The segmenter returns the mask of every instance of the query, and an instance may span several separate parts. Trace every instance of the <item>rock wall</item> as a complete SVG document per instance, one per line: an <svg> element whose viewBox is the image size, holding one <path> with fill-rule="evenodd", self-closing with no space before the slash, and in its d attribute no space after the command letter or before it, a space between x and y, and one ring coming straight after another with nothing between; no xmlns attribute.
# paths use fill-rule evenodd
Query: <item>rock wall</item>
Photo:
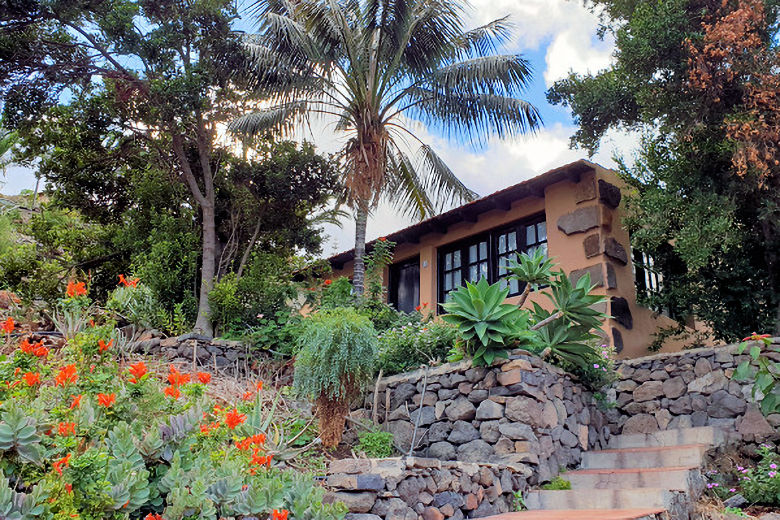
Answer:
<svg viewBox="0 0 780 520"><path fill-rule="evenodd" d="M446 461L516 465L523 468L523 478L530 486L547 481L563 468L576 466L580 462L582 450L603 446L610 432L605 414L596 406L591 393L587 391L568 374L522 351L514 351L509 358L490 368L475 368L468 362L446 364L429 370L427 374L423 370L391 377L380 382L376 399L378 420L393 434L399 451L408 453L414 436L414 455ZM367 408L375 401L372 393L367 399Z"/></svg>
<svg viewBox="0 0 780 520"><path fill-rule="evenodd" d="M416 520L421 517L425 520L462 520L467 517L471 518L482 517L514 510L515 492L525 488L525 481L531 470L522 465L481 464L458 462L449 462L426 458L409 457L386 459L349 459L332 461L326 483L331 490L325 501L343 501L352 511L346 520Z"/></svg>
<svg viewBox="0 0 780 520"><path fill-rule="evenodd" d="M752 383L733 381L732 375L739 364L747 360L756 365L747 354L738 354L738 344L720 347L709 347L624 361L618 366L619 380L613 387L617 414L610 414L612 433L650 433L659 430L710 425L733 427L746 439L772 435L775 428L780 427L780 414L771 415L765 419L755 408L751 396ZM774 338L772 345L764 350L764 354L775 361L780 361L780 338Z"/></svg>

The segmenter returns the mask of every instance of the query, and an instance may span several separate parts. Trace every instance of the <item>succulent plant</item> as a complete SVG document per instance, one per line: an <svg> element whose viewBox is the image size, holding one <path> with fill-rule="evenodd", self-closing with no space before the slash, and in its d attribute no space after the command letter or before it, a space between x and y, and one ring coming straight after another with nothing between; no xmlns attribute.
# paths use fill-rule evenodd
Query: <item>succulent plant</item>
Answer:
<svg viewBox="0 0 780 520"><path fill-rule="evenodd" d="M23 462L30 462L42 467L42 458L43 448L40 442L41 438L38 432L37 423L35 419L24 414L22 410L14 406L12 401L9 408L2 416L2 422L0 422L0 453L14 450Z"/></svg>
<svg viewBox="0 0 780 520"><path fill-rule="evenodd" d="M9 479L5 477L0 468L0 518L4 520L31 520L39 518L44 511L44 507L48 494L41 484L34 486L31 493L24 493L15 491L9 485Z"/></svg>

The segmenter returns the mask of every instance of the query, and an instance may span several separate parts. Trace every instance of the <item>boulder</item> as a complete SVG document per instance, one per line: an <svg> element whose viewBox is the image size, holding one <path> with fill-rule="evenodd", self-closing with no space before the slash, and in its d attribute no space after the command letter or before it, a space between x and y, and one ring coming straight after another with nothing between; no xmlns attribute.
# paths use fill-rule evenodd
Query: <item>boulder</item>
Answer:
<svg viewBox="0 0 780 520"><path fill-rule="evenodd" d="M467 462L483 463L488 462L494 452L493 447L481 439L477 439L461 445L457 450L457 460Z"/></svg>
<svg viewBox="0 0 780 520"><path fill-rule="evenodd" d="M447 439L450 443L457 444L462 444L480 438L480 433L470 422L462 421L456 421L453 426L453 428Z"/></svg>
<svg viewBox="0 0 780 520"><path fill-rule="evenodd" d="M448 442L440 441L431 444L428 449L428 456L441 460L448 461L456 460L456 451L454 446Z"/></svg>
<svg viewBox="0 0 780 520"><path fill-rule="evenodd" d="M623 434L644 433L652 433L659 430L659 426L657 420L653 415L645 414L638 414L629 418L623 426L622 432Z"/></svg>
<svg viewBox="0 0 780 520"><path fill-rule="evenodd" d="M461 420L471 420L475 418L476 412L475 406L465 397L458 397L455 401L446 408L445 413L448 419L453 422Z"/></svg>
<svg viewBox="0 0 780 520"><path fill-rule="evenodd" d="M484 400L479 405L476 411L476 420L484 420L501 419L504 415L504 406L491 400Z"/></svg>

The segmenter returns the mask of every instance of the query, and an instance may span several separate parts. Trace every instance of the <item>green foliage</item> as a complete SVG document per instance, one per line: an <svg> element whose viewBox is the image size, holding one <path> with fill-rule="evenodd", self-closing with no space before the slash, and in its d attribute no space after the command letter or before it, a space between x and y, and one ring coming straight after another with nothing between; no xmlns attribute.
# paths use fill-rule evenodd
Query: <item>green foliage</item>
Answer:
<svg viewBox="0 0 780 520"><path fill-rule="evenodd" d="M0 452L4 457L6 452L14 452L23 463L33 463L37 465L42 465L43 447L41 443L41 437L38 432L38 425L35 418L26 416L22 410L11 403L11 407L2 414L2 421L0 421Z"/></svg>
<svg viewBox="0 0 780 520"><path fill-rule="evenodd" d="M571 490L571 482L565 479L560 476L556 476L548 483L540 487L544 490Z"/></svg>
<svg viewBox="0 0 780 520"><path fill-rule="evenodd" d="M365 257L366 278L367 292L366 296L371 300L381 302L385 300L386 289L384 282L385 269L392 263L393 257L393 249L397 243L390 241L381 236L374 244L374 249L368 254Z"/></svg>
<svg viewBox="0 0 780 520"><path fill-rule="evenodd" d="M371 322L366 317L359 315L352 307L329 310L322 310L303 320L301 334L298 339L295 363L295 388L300 394L315 398L323 396L333 399L347 399L354 395L372 376L375 366L377 354L377 335Z"/></svg>
<svg viewBox="0 0 780 520"><path fill-rule="evenodd" d="M522 253L517 260L513 259L507 266L508 272L516 279L520 282L527 284L527 289L537 288L548 283L553 276L553 270L555 266L554 259L546 257L546 252L541 248L537 248L531 256L526 253Z"/></svg>
<svg viewBox="0 0 780 520"><path fill-rule="evenodd" d="M393 435L391 432L376 431L371 431L367 432L363 432L359 434L359 441L356 448L359 452L363 452L368 458L385 458L390 457L394 454Z"/></svg>
<svg viewBox="0 0 780 520"><path fill-rule="evenodd" d="M455 344L458 334L457 328L444 322L434 321L423 321L417 322L411 321L400 326L379 333L379 366L386 376L420 368L424 363L429 365L444 361Z"/></svg>
<svg viewBox="0 0 780 520"><path fill-rule="evenodd" d="M160 325L160 316L161 308L149 286L139 282L135 287L121 285L111 292L105 306L107 310L115 312L123 319L132 324L142 328L152 328Z"/></svg>
<svg viewBox="0 0 780 520"><path fill-rule="evenodd" d="M507 358L507 348L527 326L528 314L514 305L503 303L509 292L508 288L501 289L498 283L491 285L482 278L476 285L466 281L466 286L452 292L450 301L441 305L448 312L441 318L446 322L456 326L460 336L465 342L466 353L472 357L475 366L492 364L495 358Z"/></svg>
<svg viewBox="0 0 780 520"><path fill-rule="evenodd" d="M707 488L709 492L721 499L725 499L736 493L741 494L750 504L770 506L780 506L780 457L775 448L768 444L761 444L757 451L757 461L754 466L750 465L746 467L738 465L731 471L722 471L712 470L707 472L706 476L708 481Z"/></svg>
<svg viewBox="0 0 780 520"><path fill-rule="evenodd" d="M742 355L749 345L749 353L750 359L742 362L735 371L732 377L738 381L753 380L752 395L753 399L757 401L763 414L767 415L780 412L780 371L780 363L769 357L761 349L765 349L774 352L780 351L777 347L772 347L772 341L769 335L760 335L755 334L743 340L739 347L738 352ZM757 365L756 369L751 365Z"/></svg>

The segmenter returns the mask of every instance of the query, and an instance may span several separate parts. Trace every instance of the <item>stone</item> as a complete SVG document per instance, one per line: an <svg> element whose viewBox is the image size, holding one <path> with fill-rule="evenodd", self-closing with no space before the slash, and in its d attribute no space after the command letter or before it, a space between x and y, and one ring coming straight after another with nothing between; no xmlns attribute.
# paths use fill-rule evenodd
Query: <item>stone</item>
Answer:
<svg viewBox="0 0 780 520"><path fill-rule="evenodd" d="M664 397L671 399L675 399L682 396L687 390L687 386L682 378L678 376L666 380L662 383Z"/></svg>
<svg viewBox="0 0 780 520"><path fill-rule="evenodd" d="M376 474L348 474L341 473L328 476L327 481L328 486L341 489L355 491L382 491L385 487L385 479Z"/></svg>
<svg viewBox="0 0 780 520"><path fill-rule="evenodd" d="M508 419L538 427L544 427L545 422L542 418L543 408L536 399L519 396L508 399L505 410L505 414Z"/></svg>
<svg viewBox="0 0 780 520"><path fill-rule="evenodd" d="M493 421L483 421L480 425L479 432L482 439L489 443L494 443L498 440L500 436L499 427L499 422L495 420Z"/></svg>
<svg viewBox="0 0 780 520"><path fill-rule="evenodd" d="M460 421L456 421L453 426L453 428L448 438L448 442L455 444L462 444L480 438L480 433L470 422Z"/></svg>
<svg viewBox="0 0 780 520"><path fill-rule="evenodd" d="M603 204L610 208L615 209L619 206L622 196L620 189L616 186L606 181L598 179L599 199Z"/></svg>
<svg viewBox="0 0 780 520"><path fill-rule="evenodd" d="M667 409L662 409L655 412L654 411L654 415L656 419L661 430L666 430L671 422L672 418L671 412Z"/></svg>
<svg viewBox="0 0 780 520"><path fill-rule="evenodd" d="M618 328L612 327L611 332L612 330L613 345L615 352L619 354L623 351L624 347L624 343L623 341L622 334Z"/></svg>
<svg viewBox="0 0 780 520"><path fill-rule="evenodd" d="M597 228L600 224L600 214L598 206L590 206L578 209L559 218L557 224L558 228L567 235L584 232L590 229Z"/></svg>
<svg viewBox="0 0 780 520"><path fill-rule="evenodd" d="M586 258L590 258L599 255L601 252L600 239L600 235L596 233L588 236L583 241L583 246Z"/></svg>
<svg viewBox="0 0 780 520"><path fill-rule="evenodd" d="M617 277L615 269L612 263L607 262L605 268L606 266L606 287L609 289L617 289Z"/></svg>
<svg viewBox="0 0 780 520"><path fill-rule="evenodd" d="M364 513L349 513L345 515L345 520L382 520L382 518L377 515Z"/></svg>
<svg viewBox="0 0 780 520"><path fill-rule="evenodd" d="M739 508L743 506L749 502L740 494L736 494L723 501L725 507L730 508Z"/></svg>
<svg viewBox="0 0 780 520"><path fill-rule="evenodd" d="M469 510L475 510L478 506L478 501L476 495L470 493L465 496L464 509Z"/></svg>
<svg viewBox="0 0 780 520"><path fill-rule="evenodd" d="M454 446L448 442L441 441L430 444L427 451L428 456L441 460L447 461L456 460L456 451Z"/></svg>
<svg viewBox="0 0 780 520"><path fill-rule="evenodd" d="M461 494L451 491L445 491L434 495L433 506L440 508L446 505L451 505L454 509L458 509L462 507L465 502L463 497Z"/></svg>
<svg viewBox="0 0 780 520"><path fill-rule="evenodd" d="M497 376L498 383L503 386L509 386L517 384L523 382L523 378L524 370L516 369L505 372L500 372Z"/></svg>
<svg viewBox="0 0 780 520"><path fill-rule="evenodd" d="M323 498L323 502L330 503L343 502L351 513L368 513L374 508L376 500L376 493L370 492L359 492L339 491L330 493Z"/></svg>
<svg viewBox="0 0 780 520"><path fill-rule="evenodd" d="M619 297L611 297L610 314L617 322L627 330L631 330L633 327L633 319L628 302L625 298ZM649 370L648 372L648 378L649 376Z"/></svg>
<svg viewBox="0 0 780 520"><path fill-rule="evenodd" d="M193 332L189 332L179 336L176 338L179 343L184 342L189 340L193 340L207 342L211 341L211 337Z"/></svg>
<svg viewBox="0 0 780 520"><path fill-rule="evenodd" d="M387 423L387 431L393 434L393 438L396 446L405 452L409 450L411 445L414 427L410 422L404 421L393 421Z"/></svg>
<svg viewBox="0 0 780 520"><path fill-rule="evenodd" d="M444 421L438 421L429 428L427 437L429 441L434 442L442 441L447 439L451 430L451 423Z"/></svg>
<svg viewBox="0 0 780 520"><path fill-rule="evenodd" d="M424 509L422 515L423 520L444 520L445 516L438 508L429 506Z"/></svg>
<svg viewBox="0 0 780 520"><path fill-rule="evenodd" d="M405 502L398 498L390 498L377 500L370 512L386 519L391 517L398 519L404 519L409 508ZM415 514L413 518L417 518Z"/></svg>
<svg viewBox="0 0 780 520"><path fill-rule="evenodd" d="M644 433L652 433L659 430L659 426L657 420L653 415L645 414L639 414L630 417L623 426L622 432L623 434Z"/></svg>
<svg viewBox="0 0 780 520"><path fill-rule="evenodd" d="M480 389L471 391L466 398L471 402L475 404L480 403L488 398L489 394L488 390Z"/></svg>
<svg viewBox="0 0 780 520"><path fill-rule="evenodd" d="M459 393L466 395L468 395L473 389L473 384L468 382L463 382L458 385L458 389Z"/></svg>
<svg viewBox="0 0 780 520"><path fill-rule="evenodd" d="M596 190L596 185L593 177L589 177L582 180L575 185L574 190L575 199L576 203L579 203L595 199L597 195Z"/></svg>
<svg viewBox="0 0 780 520"><path fill-rule="evenodd" d="M751 407L737 422L737 431L745 438L756 439L756 440L765 438L774 434L774 429L760 411Z"/></svg>
<svg viewBox="0 0 780 520"><path fill-rule="evenodd" d="M450 517L454 515L455 511L454 507L450 504L444 504L440 509L440 510L445 516ZM431 502L433 498L434 497L431 497Z"/></svg>
<svg viewBox="0 0 780 520"><path fill-rule="evenodd" d="M578 430L578 437L581 450L587 450L589 446L589 428L585 425L579 425Z"/></svg>
<svg viewBox="0 0 780 520"><path fill-rule="evenodd" d="M519 440L538 441L537 437L531 427L525 424L519 423L506 423L498 425L498 431L503 435L513 440Z"/></svg>
<svg viewBox="0 0 780 520"><path fill-rule="evenodd" d="M513 359L501 366L501 370L505 372L512 370L518 369L530 372L535 369L529 360L521 358Z"/></svg>
<svg viewBox="0 0 780 520"><path fill-rule="evenodd" d="M679 399L674 400L669 403L669 409L671 413L678 415L685 414L689 414L693 412L690 396L686 395L682 395Z"/></svg>
<svg viewBox="0 0 780 520"><path fill-rule="evenodd" d="M467 380L472 383L476 383L484 379L487 373L487 369L483 367L475 367L467 370L464 374Z"/></svg>
<svg viewBox="0 0 780 520"><path fill-rule="evenodd" d="M405 501L408 506L414 506L418 501L419 494L427 487L424 479L420 477L411 477L405 479L397 485L396 493Z"/></svg>
<svg viewBox="0 0 780 520"><path fill-rule="evenodd" d="M617 392L634 392L632 391L640 385L632 380L628 379L624 379L617 382L615 388Z"/></svg>
<svg viewBox="0 0 780 520"><path fill-rule="evenodd" d="M586 275L590 275L590 284L599 287L604 286L604 277L602 264L596 264L585 268L572 271L569 276L571 283L576 284L580 279Z"/></svg>
<svg viewBox="0 0 780 520"><path fill-rule="evenodd" d="M460 397L447 407L445 413L448 419L453 422L460 420L473 420L476 414L476 409L474 405L464 397Z"/></svg>
<svg viewBox="0 0 780 520"><path fill-rule="evenodd" d="M476 411L476 420L490 420L503 418L504 414L504 406L491 400L485 400L480 403Z"/></svg>
<svg viewBox="0 0 780 520"><path fill-rule="evenodd" d="M707 410L709 417L714 418L732 418L744 413L747 407L746 401L730 394L724 390L719 390L711 396L711 403Z"/></svg>
<svg viewBox="0 0 780 520"><path fill-rule="evenodd" d="M410 413L410 419L413 424L418 424L418 416L419 418L419 426L427 426L432 424L436 421L435 408L431 406L425 406Z"/></svg>
<svg viewBox="0 0 780 520"><path fill-rule="evenodd" d="M457 459L466 462L487 462L494 453L493 447L481 439L477 439L469 442L458 447L457 452Z"/></svg>
<svg viewBox="0 0 780 520"><path fill-rule="evenodd" d="M768 513L761 515L758 520L780 520L780 513Z"/></svg>
<svg viewBox="0 0 780 520"><path fill-rule="evenodd" d="M403 405L407 401L413 398L413 397L417 392L416 386L409 383L402 383L393 390L391 397L391 408L395 409Z"/></svg>
<svg viewBox="0 0 780 520"><path fill-rule="evenodd" d="M699 358L696 362L694 366L694 373L697 377L701 377L711 372L712 370L712 366L710 362L705 358Z"/></svg>
<svg viewBox="0 0 780 520"><path fill-rule="evenodd" d="M544 404L541 420L544 427L552 428L559 424L559 415L558 410L555 405L552 401L546 401ZM565 419L565 408L564 410L564 421Z"/></svg>
<svg viewBox="0 0 780 520"><path fill-rule="evenodd" d="M691 414L691 423L693 427L699 427L706 426L708 422L709 418L707 412L702 410L699 410Z"/></svg>
<svg viewBox="0 0 780 520"><path fill-rule="evenodd" d="M609 237L604 240L604 251L605 255L623 265L627 265L628 261L628 255L624 246L613 237Z"/></svg>
<svg viewBox="0 0 780 520"><path fill-rule="evenodd" d="M647 381L636 388L633 392L633 398L636 403L639 403L653 400L663 395L664 396L663 383L659 381Z"/></svg>
<svg viewBox="0 0 780 520"><path fill-rule="evenodd" d="M579 444L579 438L574 434L568 430L564 429L562 433L560 441L563 445L569 448L573 448Z"/></svg>
<svg viewBox="0 0 780 520"><path fill-rule="evenodd" d="M329 473L334 474L343 473L348 474L367 473L371 471L371 461L364 459L338 459L330 462L328 469Z"/></svg>

